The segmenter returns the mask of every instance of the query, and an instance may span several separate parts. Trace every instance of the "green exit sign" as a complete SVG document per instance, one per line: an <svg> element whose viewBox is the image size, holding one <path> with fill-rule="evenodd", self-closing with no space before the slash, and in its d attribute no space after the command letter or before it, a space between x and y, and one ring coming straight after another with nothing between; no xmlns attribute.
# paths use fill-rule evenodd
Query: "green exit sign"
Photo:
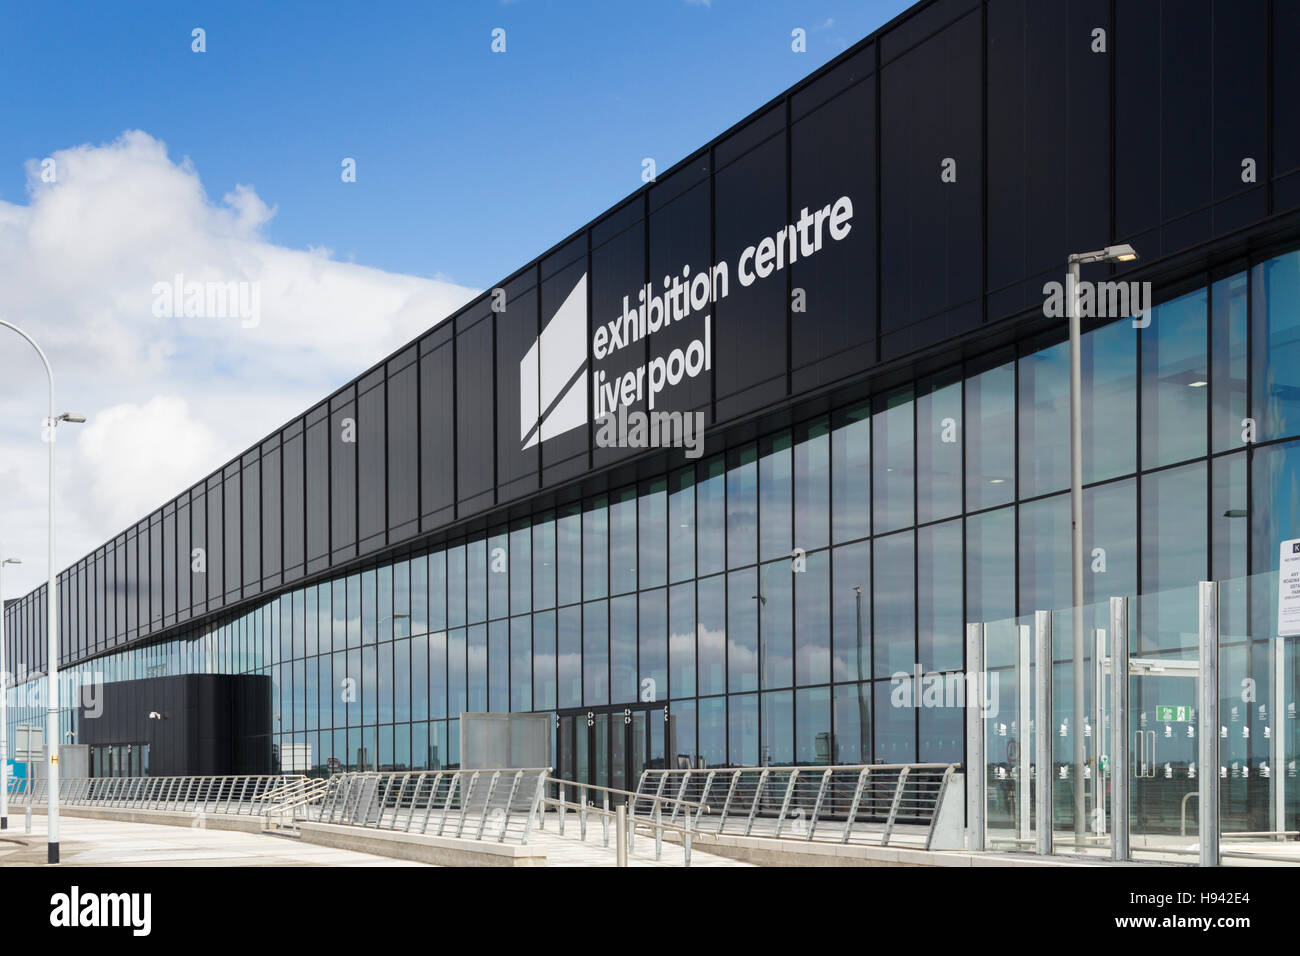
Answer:
<svg viewBox="0 0 1300 956"><path fill-rule="evenodd" d="M1158 722L1186 722L1192 720L1192 708L1186 706L1158 705L1156 709L1156 717Z"/></svg>

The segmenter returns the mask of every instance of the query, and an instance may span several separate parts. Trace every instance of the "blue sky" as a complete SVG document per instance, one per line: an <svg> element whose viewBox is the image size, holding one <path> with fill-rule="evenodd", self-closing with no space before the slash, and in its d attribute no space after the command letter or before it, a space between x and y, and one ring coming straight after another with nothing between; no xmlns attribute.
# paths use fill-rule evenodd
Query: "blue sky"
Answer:
<svg viewBox="0 0 1300 956"><path fill-rule="evenodd" d="M263 231L269 241L292 248L325 247L339 260L486 288L638 187L645 155L666 168L906 8L903 0L712 0L708 3L679 0L535 0L402 3L95 3L7 4L0 36L0 71L7 91L0 151L0 200L21 204L25 193L24 161L80 144L105 144L130 128L164 141L174 162L189 157L210 196L218 197L242 182L277 212ZM796 25L808 30L808 53L792 53L789 34ZM344 185L339 176L343 157L357 159L357 183ZM207 53L191 53L190 30L205 28ZM505 28L507 53L492 54L490 31Z"/></svg>

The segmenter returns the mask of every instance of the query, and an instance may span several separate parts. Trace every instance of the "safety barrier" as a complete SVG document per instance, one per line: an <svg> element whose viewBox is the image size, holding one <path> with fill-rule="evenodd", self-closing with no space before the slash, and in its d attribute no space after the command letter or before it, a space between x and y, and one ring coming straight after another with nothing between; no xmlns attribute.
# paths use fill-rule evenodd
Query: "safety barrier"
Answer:
<svg viewBox="0 0 1300 956"><path fill-rule="evenodd" d="M565 835L566 815L571 812L578 817L579 841L586 842L588 817L595 814L601 821L604 847L609 847L611 822L613 822L617 848L617 866L627 866L627 851L633 848L638 826L653 834L655 839L655 860L662 859L664 832L678 833L683 845L683 865L688 868L691 862L692 834L698 830L693 820L699 815L711 812L707 805L666 796L651 796L618 789L552 777L546 782L547 795L542 802L543 806L553 808L558 814L558 834ZM629 810L637 800L649 805L645 820L640 820ZM674 815L678 809L685 811L679 822L664 821L665 807ZM597 808L591 798L595 794L600 794L601 806ZM544 815L538 826L545 828ZM577 800L570 800L571 793Z"/></svg>
<svg viewBox="0 0 1300 956"><path fill-rule="evenodd" d="M337 774L330 778L320 800L294 809L295 819L392 831L527 845L542 799L549 768L533 768Z"/></svg>
<svg viewBox="0 0 1300 956"><path fill-rule="evenodd" d="M649 769L642 772L632 804L632 814L643 817L653 812L660 796L706 805L714 811L707 817L695 810L694 827L701 832L780 839L888 846L893 839L932 849L958 849L962 844L962 791L958 763L917 763L911 764L693 769ZM674 804L667 823L679 823L679 815L692 812Z"/></svg>
<svg viewBox="0 0 1300 956"><path fill-rule="evenodd" d="M206 776L59 778L59 805L71 807L89 807L257 815L263 815L275 804L276 796L287 792L286 788L302 786L307 779L301 775L248 775L244 776ZM48 794L48 780L39 778L16 780L11 797L11 806L32 808L45 805Z"/></svg>

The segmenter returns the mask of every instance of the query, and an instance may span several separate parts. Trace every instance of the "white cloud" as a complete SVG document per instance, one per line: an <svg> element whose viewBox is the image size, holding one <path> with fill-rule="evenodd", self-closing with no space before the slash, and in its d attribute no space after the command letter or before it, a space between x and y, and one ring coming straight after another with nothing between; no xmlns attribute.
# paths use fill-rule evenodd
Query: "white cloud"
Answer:
<svg viewBox="0 0 1300 956"><path fill-rule="evenodd" d="M476 293L446 280L400 275L333 260L327 248L296 250L270 244L261 234L276 208L243 183L213 202L189 160L171 160L163 143L140 131L128 131L112 143L55 151L56 182L46 183L39 160L28 161L28 203L0 203L0 317L28 330L47 352L56 374L56 409L84 413L89 424L59 426L57 566L62 569L393 350L444 318ZM22 595L45 579L46 447L39 434L46 403L45 378L36 355L14 334L0 329L0 547L25 562L5 575L7 597ZM238 318L155 316L155 284L173 282L178 273L187 281L257 283L261 314L255 326Z"/></svg>

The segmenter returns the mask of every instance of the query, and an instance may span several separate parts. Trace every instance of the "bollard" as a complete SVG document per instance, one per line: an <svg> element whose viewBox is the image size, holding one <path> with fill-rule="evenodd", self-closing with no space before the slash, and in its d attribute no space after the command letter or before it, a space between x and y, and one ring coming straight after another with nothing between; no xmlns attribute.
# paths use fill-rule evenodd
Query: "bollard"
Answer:
<svg viewBox="0 0 1300 956"><path fill-rule="evenodd" d="M621 804L616 807L616 866L623 867L628 866L627 857L627 828L626 807Z"/></svg>
<svg viewBox="0 0 1300 956"><path fill-rule="evenodd" d="M691 856L691 830L689 826L684 830L684 867L689 868Z"/></svg>
<svg viewBox="0 0 1300 956"><path fill-rule="evenodd" d="M603 844L607 849L609 845L609 794L607 790L603 794L603 813L601 817L603 836Z"/></svg>
<svg viewBox="0 0 1300 956"><path fill-rule="evenodd" d="M25 808L25 832L29 834L31 833L31 824L32 814L30 805Z"/></svg>
<svg viewBox="0 0 1300 956"><path fill-rule="evenodd" d="M654 809L655 829L655 856L656 860L661 859L662 851L662 835L661 804L656 800Z"/></svg>

